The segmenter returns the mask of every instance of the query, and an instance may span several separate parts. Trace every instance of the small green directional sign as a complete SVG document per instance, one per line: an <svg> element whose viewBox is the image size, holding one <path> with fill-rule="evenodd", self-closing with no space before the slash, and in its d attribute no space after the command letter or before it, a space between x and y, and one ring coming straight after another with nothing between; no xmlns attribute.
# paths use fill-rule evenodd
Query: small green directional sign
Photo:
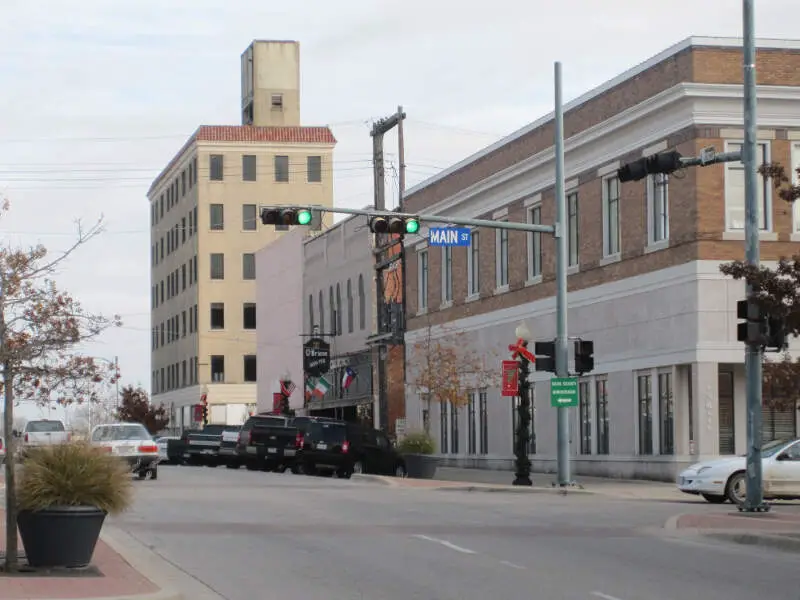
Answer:
<svg viewBox="0 0 800 600"><path fill-rule="evenodd" d="M552 378L550 382L551 388L551 407L577 407L579 403L578 378L565 377L567 378Z"/></svg>

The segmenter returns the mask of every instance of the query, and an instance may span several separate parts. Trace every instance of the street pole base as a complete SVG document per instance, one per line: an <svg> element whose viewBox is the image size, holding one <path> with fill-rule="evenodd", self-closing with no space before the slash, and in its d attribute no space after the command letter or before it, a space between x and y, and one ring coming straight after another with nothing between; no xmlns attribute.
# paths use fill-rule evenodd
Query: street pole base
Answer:
<svg viewBox="0 0 800 600"><path fill-rule="evenodd" d="M575 488L583 490L585 486L583 486L574 480L566 483L562 483L554 482L551 484L553 488L560 487L566 494L566 488Z"/></svg>
<svg viewBox="0 0 800 600"><path fill-rule="evenodd" d="M770 512L771 506L765 502L755 505L750 505L746 503L738 506L739 512L754 513L765 513Z"/></svg>
<svg viewBox="0 0 800 600"><path fill-rule="evenodd" d="M512 484L516 486L532 486L533 483L529 476L521 475L517 475Z"/></svg>

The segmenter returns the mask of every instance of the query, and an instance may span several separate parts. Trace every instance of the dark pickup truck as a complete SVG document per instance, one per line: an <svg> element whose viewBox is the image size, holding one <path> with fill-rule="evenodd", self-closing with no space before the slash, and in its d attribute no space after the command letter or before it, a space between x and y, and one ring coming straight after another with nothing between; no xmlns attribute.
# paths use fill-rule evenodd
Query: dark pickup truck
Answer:
<svg viewBox="0 0 800 600"><path fill-rule="evenodd" d="M289 426L289 419L280 416L264 415L256 415L249 418L242 427L239 433L236 453L240 464L244 464L248 470L269 470L282 472L294 466L298 450L302 445L302 436L297 428Z"/></svg>
<svg viewBox="0 0 800 600"><path fill-rule="evenodd" d="M205 465L215 467L221 464L220 454L220 448L223 432L237 430L238 426L212 424L205 426L201 431L190 431L186 437L186 443L184 453L184 457L190 465Z"/></svg>

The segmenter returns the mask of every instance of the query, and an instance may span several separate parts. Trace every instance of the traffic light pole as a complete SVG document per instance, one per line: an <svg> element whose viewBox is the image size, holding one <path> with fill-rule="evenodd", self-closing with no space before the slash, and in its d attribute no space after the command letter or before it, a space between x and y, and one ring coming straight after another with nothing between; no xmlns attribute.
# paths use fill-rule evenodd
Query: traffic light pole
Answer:
<svg viewBox="0 0 800 600"><path fill-rule="evenodd" d="M749 265L760 266L758 199L757 194L758 177L756 159L757 144L756 139L756 64L754 21L754 0L743 0L743 54L744 98L744 143L742 148L745 182L745 231L746 261ZM762 349L760 344L751 340L746 347L745 361L746 381L747 416L746 499L740 510L748 512L765 512L770 508L765 503L763 497L762 458L761 452L762 434ZM747 285L747 298L752 299L755 295L752 286Z"/></svg>
<svg viewBox="0 0 800 600"><path fill-rule="evenodd" d="M561 63L556 61L554 69L555 99L555 111L554 115L555 133L554 147L555 153L555 180L556 224L554 236L556 243L556 312L555 373L557 377L569 377L568 333L567 324L567 267L568 257L567 214L565 184L564 149L564 133L562 95L562 80ZM559 486L566 486L570 484L569 427L569 407L557 407L557 469Z"/></svg>

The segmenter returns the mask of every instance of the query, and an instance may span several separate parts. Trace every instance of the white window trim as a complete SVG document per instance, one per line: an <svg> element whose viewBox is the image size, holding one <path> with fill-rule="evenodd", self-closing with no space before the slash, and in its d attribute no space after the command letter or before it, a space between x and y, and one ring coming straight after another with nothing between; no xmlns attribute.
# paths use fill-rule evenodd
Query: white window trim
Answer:
<svg viewBox="0 0 800 600"><path fill-rule="evenodd" d="M796 171L800 164L800 142L792 141L790 152L790 158L792 174L791 179L792 185L799 185L798 176ZM793 209L793 219L792 226L791 241L795 242L800 241L800 199L794 202Z"/></svg>
<svg viewBox="0 0 800 600"><path fill-rule="evenodd" d="M542 282L542 261L540 256L540 273L537 275L533 275L533 267L535 262L534 257L534 232L527 233L527 262L526 285L533 285ZM541 200L539 202L526 206L526 221L530 224L534 224L533 214L536 209L542 210L542 205ZM540 253L541 251L541 244L542 238L540 233Z"/></svg>
<svg viewBox="0 0 800 600"><path fill-rule="evenodd" d="M423 280L422 255L426 255L426 280L429 285L429 280L430 266L427 245L425 248L417 252L417 283L418 297L417 314L420 315L426 314L428 309L427 302L428 291L427 284L423 294Z"/></svg>
<svg viewBox="0 0 800 600"><path fill-rule="evenodd" d="M479 233L479 229L472 227L474 228L470 228L470 244L467 248L467 297L465 298L465 302L471 302L480 298L480 272L478 279L478 287L477 291L473 291L473 253L472 238L473 234ZM478 269L480 269L480 259L478 256Z"/></svg>
<svg viewBox="0 0 800 600"><path fill-rule="evenodd" d="M495 229L495 289L494 294L500 294L509 291L510 277L510 267L509 260L511 255L507 256L506 265L507 272L506 275L508 282L501 285L500 280L501 282L501 236L504 231L507 235L509 230ZM497 218L496 221L507 221L507 218ZM510 235L508 239L510 243Z"/></svg>
<svg viewBox="0 0 800 600"><path fill-rule="evenodd" d="M653 225L655 209L655 183L656 175L648 175L646 182L647 220L647 233L648 239L646 251L653 251L663 249L669 246L670 231L669 188L670 179L668 175L665 175L666 184L664 188L666 192L665 203L666 222L664 239L660 240L654 240L655 233Z"/></svg>
<svg viewBox="0 0 800 600"><path fill-rule="evenodd" d="M765 186L765 229L760 230L762 241L773 241L777 240L777 234L773 234L772 230L773 226L773 217L772 213L773 203L772 184L768 182ZM745 236L743 229L731 229L728 214L728 197L729 165L727 162L724 169L724 186L723 191L724 195L725 223L725 230L723 235L723 239L728 240L744 240ZM771 145L770 140L759 137L757 140L757 150L761 145L765 145L765 162L771 162ZM744 139L728 139L724 141L725 152L731 151L730 146L744 143ZM764 181L759 175L759 182ZM756 166L760 166L760 161Z"/></svg>
<svg viewBox="0 0 800 600"><path fill-rule="evenodd" d="M621 232L621 224L622 220L621 215L621 187L618 182L617 217L617 225L618 243L619 247L616 252L609 252L610 241L608 225L608 218L609 198L607 192L607 182L618 178L616 174L612 174L601 178L602 192L602 208L603 260L601 264L619 261L621 254L622 239Z"/></svg>
<svg viewBox="0 0 800 600"><path fill-rule="evenodd" d="M443 246L441 249L441 300L440 309L443 309L451 307L453 303L453 262L452 247L448 246ZM447 298L447 279L446 258L449 250L450 256L450 263L449 267L450 271L450 279L449 283L450 299Z"/></svg>

